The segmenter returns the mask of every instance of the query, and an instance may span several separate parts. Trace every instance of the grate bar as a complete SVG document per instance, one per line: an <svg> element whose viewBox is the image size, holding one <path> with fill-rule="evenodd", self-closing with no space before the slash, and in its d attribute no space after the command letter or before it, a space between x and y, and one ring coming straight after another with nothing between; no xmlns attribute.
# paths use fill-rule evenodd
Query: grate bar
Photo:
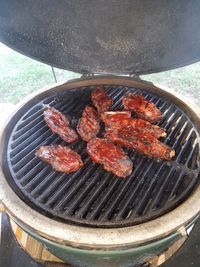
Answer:
<svg viewBox="0 0 200 267"><path fill-rule="evenodd" d="M88 176L92 175L93 172L98 168L97 166L93 166L93 168L91 169L89 164L88 164L85 170L83 170L77 178L81 176L81 179L76 183L74 187L69 190L68 192L56 206L55 208L58 212L58 210L62 211L67 209L65 209L66 204L69 204L70 201L77 192L83 185L85 181L86 181Z"/></svg>
<svg viewBox="0 0 200 267"><path fill-rule="evenodd" d="M200 159L199 154L200 154L199 152L199 148L200 144L198 143L196 143L195 147L194 145L194 150L192 151L191 152L189 156L188 155L188 159L185 164L186 164L189 169L194 169L192 170L199 168Z"/></svg>
<svg viewBox="0 0 200 267"><path fill-rule="evenodd" d="M154 208L158 205L160 200L167 185L171 176L171 175L174 171L174 170L172 167L169 171L168 175L167 176L164 181L164 182L161 187L159 192L157 194L154 200L155 201L153 201L151 206Z"/></svg>
<svg viewBox="0 0 200 267"><path fill-rule="evenodd" d="M97 183L100 177L99 173L95 173L90 182L82 192L82 194L79 194L79 195L73 203L71 203L71 204L65 212L67 215L71 215L71 214L75 213L75 211L81 203L85 198L89 192Z"/></svg>
<svg viewBox="0 0 200 267"><path fill-rule="evenodd" d="M135 211L135 213L144 214L145 210L145 206L147 206L149 201L153 201L150 197L151 194L153 189L154 189L155 184L158 183L158 177L161 176L166 166L164 165L166 164L162 164L158 169L155 174L147 188L146 192L144 192L143 196L140 200L140 202ZM165 182L167 178L166 176L165 180ZM159 192L156 193L159 194Z"/></svg>
<svg viewBox="0 0 200 267"><path fill-rule="evenodd" d="M87 217L88 219L93 220L98 218L99 216L100 218L100 212L103 208L106 203L107 203L111 196L117 188L119 186L120 182L117 178L116 180L114 180L112 184L110 186L109 190L108 190L100 201L92 211Z"/></svg>
<svg viewBox="0 0 200 267"><path fill-rule="evenodd" d="M41 120L43 116L43 112L45 105L40 104L39 106L40 108L36 113L32 113L32 110L27 113L30 114L30 117L25 118L27 119L22 119L21 123L17 126L17 132L13 137L13 139L16 139L22 135L28 130L33 127L37 123L38 119L39 121ZM56 104L55 103L55 107L59 108L59 106L62 107L62 105ZM52 101L53 104L56 101ZM34 125L32 125L33 123Z"/></svg>
<svg viewBox="0 0 200 267"><path fill-rule="evenodd" d="M164 143L169 144L167 145L172 145L172 141L173 143L177 138L178 132L179 134L180 129L182 129L182 128L185 123L185 121L183 117L181 116L180 116L177 121L177 123L174 127L172 131L168 134L164 141Z"/></svg>
<svg viewBox="0 0 200 267"><path fill-rule="evenodd" d="M40 160L35 156L35 152L34 154L31 161L26 162L26 164L17 165L17 169L15 169L16 173L16 174L19 178L21 175L24 175L30 171L33 166L35 166ZM47 141L51 143L52 145L57 143L60 139L59 137L54 138L56 137L53 134L51 139L47 139L42 145L45 145ZM13 170L16 166L16 165L14 166L13 164Z"/></svg>
<svg viewBox="0 0 200 267"><path fill-rule="evenodd" d="M154 165L154 162L151 162L151 163L148 167L143 173L140 165L144 165L144 161L147 159L144 159L138 167L136 171L137 177L139 177L139 180L136 185L132 192L130 194L126 201L123 205L123 206L119 212L116 218L118 219L125 218L127 215L128 211L128 207L131 205L133 208L134 201L133 201L136 197L136 193L138 193L144 184L145 180L145 176L147 176L147 175L151 169Z"/></svg>
<svg viewBox="0 0 200 267"><path fill-rule="evenodd" d="M63 195L70 186L74 183L77 178L77 177L81 175L82 170L81 169L66 181L64 185L60 186L60 188L55 192L47 198L46 203L46 204L48 207L52 207L54 208L59 205L58 203L60 202L63 197L62 197Z"/></svg>
<svg viewBox="0 0 200 267"><path fill-rule="evenodd" d="M188 130L188 132L187 136L183 136L183 138L179 140L178 138L178 143L179 141L181 145L179 146L178 150L178 154L176 158L176 161L179 163L181 163L181 161L183 154L187 148L188 147L188 143L192 136L193 132L192 128L191 130Z"/></svg>
<svg viewBox="0 0 200 267"><path fill-rule="evenodd" d="M59 185L59 181L57 180L54 181L54 182L45 188L45 190L44 190L42 195L40 196L39 201L47 202L48 197L49 195L52 196L51 193L52 190L55 191L55 187L57 187L57 182ZM67 179L69 175L65 174L61 175L63 178L65 175L66 180ZM46 201L43 200L46 199ZM53 192L52 193L53 195Z"/></svg>
<svg viewBox="0 0 200 267"><path fill-rule="evenodd" d="M38 104L35 108L30 109L22 118L17 126L16 130L19 131L25 126L31 122L32 121L38 118L41 114L40 111L41 113L42 104Z"/></svg>
<svg viewBox="0 0 200 267"><path fill-rule="evenodd" d="M178 179L177 179L175 184L172 190L171 191L169 198L169 199L173 199L171 198L175 197L175 195L181 182L182 182L182 178L183 179L185 174L183 170L178 177Z"/></svg>
<svg viewBox="0 0 200 267"><path fill-rule="evenodd" d="M44 125L44 127L40 128L39 129L36 133L29 138L26 142L29 142L29 144L22 150L21 151L18 149L20 153L12 155L10 156L13 156L12 160L14 165L15 165L15 161L17 165L21 165L21 161L23 161L25 160L24 157L26 154L26 160L28 156L29 156L37 149L38 145L39 145L47 139L47 134L52 132L51 131L51 130L47 127L49 126ZM79 110L78 106L74 111L75 112L77 112ZM50 137L50 139L53 135L55 139L56 135L57 134L52 134ZM44 133L43 130L46 130ZM70 108L73 109L73 107ZM15 168L17 168L16 165ZM32 141L33 140L35 141Z"/></svg>
<svg viewBox="0 0 200 267"><path fill-rule="evenodd" d="M27 137L27 133L29 136L30 132L30 128L31 130L34 126L34 130L42 126L39 125L46 125L44 121L43 120L43 114L44 108L42 105L40 111L41 114L34 119L30 119L32 120L30 122L24 121L22 122L25 123L25 124L23 128L20 128L20 132L17 133L19 134L14 135L13 140L15 141L12 144L12 149L16 148L17 146L21 145L21 142L25 140ZM64 109L64 108L68 106L69 105L65 105L60 108L61 113ZM56 108L58 108L57 105L53 106ZM21 124L20 125L21 127Z"/></svg>
<svg viewBox="0 0 200 267"><path fill-rule="evenodd" d="M14 153L18 154L15 151L15 150L20 144L20 148L22 146L22 142L25 141L26 141L27 137L33 134L33 137L35 133L36 134L38 129L41 130L41 127L47 131L45 131L46 133L49 129L46 125L46 124L43 119L43 111L44 109L41 110L42 113L40 117L39 116L37 120L38 121L34 120L26 126L28 127L25 132L21 133L20 133L19 137L16 138L16 136L14 137L15 141L15 142L12 143L12 150L13 148L12 154L13 152L12 157L16 154ZM31 129L34 129L33 133L29 130ZM63 112L63 108L59 110L62 112ZM17 151L20 149L19 147ZM39 118L39 122L38 120ZM25 146L24 144L23 146ZM70 109L69 110L70 112Z"/></svg>
<svg viewBox="0 0 200 267"><path fill-rule="evenodd" d="M167 132L167 133L171 133L173 128L173 126L174 128L176 124L177 126L177 122L181 114L179 111L175 110L175 112L171 114L172 115L168 118L167 122L164 127Z"/></svg>
<svg viewBox="0 0 200 267"><path fill-rule="evenodd" d="M77 216L80 218L82 218L86 216L90 211L90 209L92 205L94 202L102 192L108 184L109 180L111 176L109 173L106 175L106 179L102 181L98 187L96 187L96 189L93 194L92 193L90 197L87 201L85 205L81 208L80 209L77 213Z"/></svg>
<svg viewBox="0 0 200 267"><path fill-rule="evenodd" d="M115 209L117 205L121 200L122 197L123 199L123 196L128 188L129 188L129 186L132 181L130 178L127 182L128 183L125 183L120 191L120 192L117 199L113 202L111 203L110 207L108 207L106 212L102 218L102 220L106 220L106 219L111 217L112 214L114 209ZM147 173L152 166L151 164L148 169L140 176L141 181L143 181L145 174L147 174ZM142 162L138 165L138 168L141 168L142 163L144 163L144 161L140 161ZM152 163L153 165L153 162ZM137 172L137 169L136 170Z"/></svg>

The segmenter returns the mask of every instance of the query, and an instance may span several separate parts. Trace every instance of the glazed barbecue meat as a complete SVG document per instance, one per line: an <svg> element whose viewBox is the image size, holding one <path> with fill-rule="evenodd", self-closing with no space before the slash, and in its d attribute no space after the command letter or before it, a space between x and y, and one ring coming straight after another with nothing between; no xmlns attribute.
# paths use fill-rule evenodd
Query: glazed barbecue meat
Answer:
<svg viewBox="0 0 200 267"><path fill-rule="evenodd" d="M93 161L97 163L102 164L105 170L113 172L116 175L124 178L130 175L132 171L132 162L121 148L115 145L111 142L108 140L96 138L88 142L87 146L87 150L90 157Z"/></svg>
<svg viewBox="0 0 200 267"><path fill-rule="evenodd" d="M151 102L144 98L143 96L139 95L132 94L128 94L128 95L124 97L122 101L125 109L128 110L132 111L139 117L152 123L154 123L158 121L161 117L161 113L159 109Z"/></svg>
<svg viewBox="0 0 200 267"><path fill-rule="evenodd" d="M132 119L130 123L131 126L134 131L136 130L140 132L149 134L157 138L164 137L167 135L164 129L156 125L154 125L147 121L142 119L136 118L134 119Z"/></svg>
<svg viewBox="0 0 200 267"><path fill-rule="evenodd" d="M87 105L82 114L81 120L80 118L77 128L77 130L83 140L87 142L96 137L100 129L99 120L97 116L96 111L91 107Z"/></svg>
<svg viewBox="0 0 200 267"><path fill-rule="evenodd" d="M113 104L113 100L107 95L103 89L103 86L97 86L95 90L93 91L92 91L91 95L92 101L98 112L99 113L109 110L109 109Z"/></svg>
<svg viewBox="0 0 200 267"><path fill-rule="evenodd" d="M106 125L107 127L112 128L119 129L125 127L130 127L135 131L141 131L144 133L148 133L158 138L162 137L166 137L166 133L163 128L160 127L152 124L149 122L145 120L137 118L131 118L131 113L128 111L109 111L102 113L101 118Z"/></svg>
<svg viewBox="0 0 200 267"><path fill-rule="evenodd" d="M129 111L108 111L101 113L101 119L107 126L115 128L115 127L117 128L121 126L122 127L123 125L127 125L131 116L131 112Z"/></svg>
<svg viewBox="0 0 200 267"><path fill-rule="evenodd" d="M153 136L151 134L135 131L128 127L123 127L125 128L117 129L107 128L105 137L109 139L114 143L128 148L132 148L148 156L159 158L167 160L171 160L175 155L175 151L173 149L166 145L162 143Z"/></svg>
<svg viewBox="0 0 200 267"><path fill-rule="evenodd" d="M62 139L68 143L71 143L77 140L78 138L78 136L75 130L69 127L69 121L64 115L54 108L49 108L44 111L44 119L46 123L52 131L53 132L58 134Z"/></svg>
<svg viewBox="0 0 200 267"><path fill-rule="evenodd" d="M69 173L75 172L83 166L83 163L80 156L74 151L70 148L59 145L52 146L54 145L49 145L51 146L42 146L36 151L35 155L41 159L42 160L52 165L53 169L60 172Z"/></svg>

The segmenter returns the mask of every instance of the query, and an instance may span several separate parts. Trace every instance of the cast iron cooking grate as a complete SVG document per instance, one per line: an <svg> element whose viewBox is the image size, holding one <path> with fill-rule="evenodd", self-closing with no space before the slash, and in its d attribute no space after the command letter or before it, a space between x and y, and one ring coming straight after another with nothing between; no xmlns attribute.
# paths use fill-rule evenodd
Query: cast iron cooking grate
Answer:
<svg viewBox="0 0 200 267"><path fill-rule="evenodd" d="M35 156L36 149L42 145L57 144L66 144L57 135L52 133L43 120L43 111L48 105L56 108L71 118L72 126L75 127L85 106L91 103L90 94L93 86L57 91L44 92L25 104L13 117L8 125L5 139L4 152L7 157L2 158L2 167L5 175L11 187L28 205L49 217L69 223L102 227L118 227L138 224L160 216L171 210L184 201L198 183L199 173L199 134L185 112L166 99L142 90L123 86L104 85L104 88L114 101L113 109L122 109L121 99L128 92L140 93L157 105L163 113L163 117L158 124L166 129L168 135L164 142L176 149L176 157L170 162L148 158L134 151L126 150L133 162L134 170L129 179L121 179L108 172L104 171L100 165L91 162L86 151L86 143L81 140L70 146L80 154L85 164L80 170L72 174L65 174L54 171L49 165L43 162Z"/></svg>

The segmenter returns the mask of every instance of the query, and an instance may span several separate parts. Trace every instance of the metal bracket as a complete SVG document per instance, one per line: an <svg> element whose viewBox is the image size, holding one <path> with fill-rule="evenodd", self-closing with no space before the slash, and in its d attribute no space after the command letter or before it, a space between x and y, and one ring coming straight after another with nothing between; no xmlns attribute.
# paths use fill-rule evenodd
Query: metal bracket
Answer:
<svg viewBox="0 0 200 267"><path fill-rule="evenodd" d="M126 77L133 78L135 80L141 80L140 76L134 73L113 73L101 72L99 73L86 73L82 74L81 78L87 78L94 77L103 76L101 75L105 76L109 76Z"/></svg>

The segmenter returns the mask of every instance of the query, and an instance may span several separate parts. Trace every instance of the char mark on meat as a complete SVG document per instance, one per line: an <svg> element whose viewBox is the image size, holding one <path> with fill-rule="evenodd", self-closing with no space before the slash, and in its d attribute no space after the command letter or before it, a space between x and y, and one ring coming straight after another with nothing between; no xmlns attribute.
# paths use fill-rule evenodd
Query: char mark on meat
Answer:
<svg viewBox="0 0 200 267"><path fill-rule="evenodd" d="M52 166L52 168L59 172L70 173L74 172L81 168L83 165L83 163L79 154L72 150L71 148L59 145L52 145L48 146L42 146L36 151L35 155Z"/></svg>
<svg viewBox="0 0 200 267"><path fill-rule="evenodd" d="M87 150L90 157L93 161L102 165L103 165L104 169L113 173L117 176L125 178L131 174L133 166L132 162L125 153L121 147L114 145L111 141L103 139L97 138L92 140L87 144Z"/></svg>

